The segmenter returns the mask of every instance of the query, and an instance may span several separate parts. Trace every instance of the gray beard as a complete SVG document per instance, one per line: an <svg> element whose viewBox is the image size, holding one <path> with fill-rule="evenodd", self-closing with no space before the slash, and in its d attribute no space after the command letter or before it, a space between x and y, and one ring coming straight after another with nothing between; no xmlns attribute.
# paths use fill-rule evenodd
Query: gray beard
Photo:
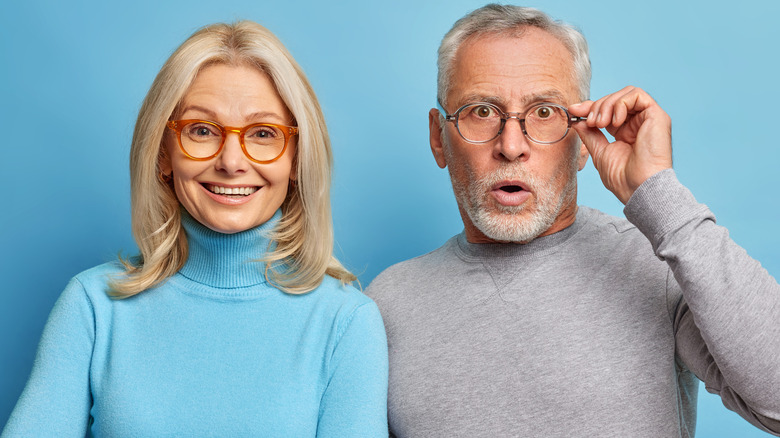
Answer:
<svg viewBox="0 0 780 438"><path fill-rule="evenodd" d="M450 174L454 192L458 202L465 211L476 228L492 240L508 242L526 243L536 238L549 229L560 214L562 209L576 201L576 189L577 155L573 153L573 159L566 163L547 181L543 181L525 170L519 163L510 163L491 174L478 179L467 169L469 183L465 186L452 177L452 171L450 166ZM534 203L530 205L526 202L518 206L509 206L497 205L489 193L493 185L503 180L511 180L518 179L527 184L534 194ZM562 178L567 179L564 186L558 193L555 183ZM519 216L523 211L532 209L527 215Z"/></svg>

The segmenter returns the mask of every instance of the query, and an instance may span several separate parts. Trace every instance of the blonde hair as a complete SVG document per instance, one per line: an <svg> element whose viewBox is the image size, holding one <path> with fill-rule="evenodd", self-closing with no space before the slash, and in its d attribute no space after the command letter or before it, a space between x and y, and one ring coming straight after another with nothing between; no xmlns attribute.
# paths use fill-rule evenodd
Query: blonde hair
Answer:
<svg viewBox="0 0 780 438"><path fill-rule="evenodd" d="M130 159L132 222L133 234L140 251L139 257L129 260L120 259L126 268L124 274L111 282L111 295L118 298L127 298L159 284L177 272L187 260L188 250L186 236L181 225L180 206L171 186L160 178L160 162L165 156L164 135L167 121L175 113L180 102L199 71L208 65L220 64L253 66L268 75L299 127L294 165L297 177L291 184L282 206L282 217L271 236L277 247L261 258L265 263L265 276L269 283L287 293L306 293L316 288L327 274L346 284L357 278L344 268L333 255L333 234L330 204L330 186L332 156L327 129L319 103L303 71L283 45L269 30L252 21L240 21L232 24L217 23L198 30L181 45L165 63L155 79L140 109L133 136Z"/></svg>

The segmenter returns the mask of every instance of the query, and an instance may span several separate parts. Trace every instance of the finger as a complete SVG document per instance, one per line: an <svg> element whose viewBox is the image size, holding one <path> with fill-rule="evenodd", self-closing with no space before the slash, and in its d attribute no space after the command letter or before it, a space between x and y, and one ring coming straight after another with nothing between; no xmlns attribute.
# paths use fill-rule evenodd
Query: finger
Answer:
<svg viewBox="0 0 780 438"><path fill-rule="evenodd" d="M616 127L622 125L631 115L642 112L654 106L658 105L649 94L640 88L634 88L633 90L625 95L617 101L615 106L613 123Z"/></svg>
<svg viewBox="0 0 780 438"><path fill-rule="evenodd" d="M602 114L602 108L607 101L617 93L611 93L593 102L588 115L588 127L599 127L599 123L601 123L602 119L601 112Z"/></svg>
<svg viewBox="0 0 780 438"><path fill-rule="evenodd" d="M585 116L589 113L591 108L593 104L593 101L587 100L582 102L570 105L567 109L569 113L573 116L577 117L581 117Z"/></svg>
<svg viewBox="0 0 780 438"><path fill-rule="evenodd" d="M615 111L616 107L619 103L627 98L636 88L632 86L628 86L619 91L604 97L599 104L596 115L596 122L595 126L599 128L605 128L615 122Z"/></svg>
<svg viewBox="0 0 780 438"><path fill-rule="evenodd" d="M625 122L629 114L629 110L626 101L627 96L617 102L614 108L612 119L612 123L613 127L617 128L621 126Z"/></svg>
<svg viewBox="0 0 780 438"><path fill-rule="evenodd" d="M614 123L605 129L617 139L631 143L635 141L639 130L646 120L665 120L669 118L652 98L649 94L638 88L622 98L615 104L614 115Z"/></svg>

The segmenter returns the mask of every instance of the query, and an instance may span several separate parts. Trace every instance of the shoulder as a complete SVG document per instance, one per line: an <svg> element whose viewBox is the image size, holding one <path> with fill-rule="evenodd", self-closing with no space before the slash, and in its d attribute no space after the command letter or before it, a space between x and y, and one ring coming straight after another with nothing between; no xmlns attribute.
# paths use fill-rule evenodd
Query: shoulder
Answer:
<svg viewBox="0 0 780 438"><path fill-rule="evenodd" d="M94 267L81 272L72 278L65 289L60 299L73 301L80 300L86 300L90 306L101 306L110 305L113 301L109 294L109 284L112 279L122 275L125 270L122 264L118 261L112 261Z"/></svg>
<svg viewBox="0 0 780 438"><path fill-rule="evenodd" d="M597 230L609 233L616 233L621 234L627 232L629 232L636 227L624 218L611 215L587 206L578 206L579 212L577 213L587 220L584 229L590 228L590 232Z"/></svg>
<svg viewBox="0 0 780 438"><path fill-rule="evenodd" d="M457 236L454 236L437 249L428 253L394 264L382 271L370 284L366 290L366 294L376 300L378 295L386 294L389 290L393 291L406 289L405 284L414 283L422 279L428 279L445 270L446 266L460 261L455 250L457 243Z"/></svg>
<svg viewBox="0 0 780 438"><path fill-rule="evenodd" d="M317 306L325 312L333 315L336 320L338 326L343 327L348 325L356 318L374 320L381 322L378 309L374 301L356 288L350 284L343 284L338 280L332 277L326 275L321 284L314 290L307 294L308 298L314 300Z"/></svg>
<svg viewBox="0 0 780 438"><path fill-rule="evenodd" d="M454 286L466 275L482 270L482 265L464 260L459 254L457 235L448 240L444 245L433 251L390 266L377 276L366 289L366 294L375 301L383 316L386 324L391 323L396 320L403 320L409 315L431 307L442 298L442 292L452 291Z"/></svg>
<svg viewBox="0 0 780 438"><path fill-rule="evenodd" d="M74 276L74 280L81 282L83 284L87 285L87 284L96 286L102 284L107 284L113 277L121 275L125 270L122 264L118 261L111 261L91 268L81 272Z"/></svg>
<svg viewBox="0 0 780 438"><path fill-rule="evenodd" d="M617 217L586 206L579 206L579 214L585 219L585 223L577 235L578 239L593 242L599 244L604 244L605 240L612 243L623 242L628 244L649 243L635 225L622 217Z"/></svg>
<svg viewBox="0 0 780 438"><path fill-rule="evenodd" d="M308 294L316 295L319 299L331 302L337 305L350 306L358 306L370 303L373 301L351 284L344 284L339 280L327 275L326 274L321 284Z"/></svg>
<svg viewBox="0 0 780 438"><path fill-rule="evenodd" d="M110 313L114 302L108 294L108 284L112 275L118 275L124 270L120 262L110 262L86 270L72 277L63 291L58 298L49 316L49 324L53 324L60 331L67 331L71 328L86 328L86 332L92 332L96 321L101 319Z"/></svg>
<svg viewBox="0 0 780 438"><path fill-rule="evenodd" d="M312 315L314 319L324 318L331 321L333 340L336 344L340 343L347 332L356 337L365 345L386 342L386 338L383 319L377 306L373 300L351 285L344 285L340 281L326 275L321 285L308 295L314 299L314 305L318 316Z"/></svg>
<svg viewBox="0 0 780 438"><path fill-rule="evenodd" d="M668 277L669 266L656 256L650 242L638 228L626 219L609 215L588 207L579 207L583 215L587 220L572 243L568 248L571 256L581 260L582 264L588 265L591 270L600 267L609 267L612 272L619 272L637 279L644 278L649 282L648 278L664 279Z"/></svg>

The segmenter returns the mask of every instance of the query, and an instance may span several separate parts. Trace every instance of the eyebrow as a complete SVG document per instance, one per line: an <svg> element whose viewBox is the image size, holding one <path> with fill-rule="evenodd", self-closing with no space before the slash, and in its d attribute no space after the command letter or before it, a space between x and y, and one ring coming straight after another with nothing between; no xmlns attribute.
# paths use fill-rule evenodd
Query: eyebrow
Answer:
<svg viewBox="0 0 780 438"><path fill-rule="evenodd" d="M216 118L216 113L204 107L199 106L195 105L190 105L181 109L180 113L182 116L189 111L193 111L205 114L208 117L212 118Z"/></svg>
<svg viewBox="0 0 780 438"><path fill-rule="evenodd" d="M551 89L523 96L521 103L524 109L534 104L544 102L558 103L562 104L566 102L563 93L557 90ZM465 96L459 101L463 102L458 106L460 107L468 103L481 102L491 103L502 108L505 112L507 108L507 102L505 98L499 96L474 93Z"/></svg>
<svg viewBox="0 0 780 438"><path fill-rule="evenodd" d="M244 120L262 120L270 118L276 119L276 121L283 123L290 123L286 119L273 112L263 111L257 111L246 116ZM190 105L182 109L181 113L182 115L190 111L195 111L201 113L215 121L217 121L218 117L214 111L204 107L196 105Z"/></svg>

